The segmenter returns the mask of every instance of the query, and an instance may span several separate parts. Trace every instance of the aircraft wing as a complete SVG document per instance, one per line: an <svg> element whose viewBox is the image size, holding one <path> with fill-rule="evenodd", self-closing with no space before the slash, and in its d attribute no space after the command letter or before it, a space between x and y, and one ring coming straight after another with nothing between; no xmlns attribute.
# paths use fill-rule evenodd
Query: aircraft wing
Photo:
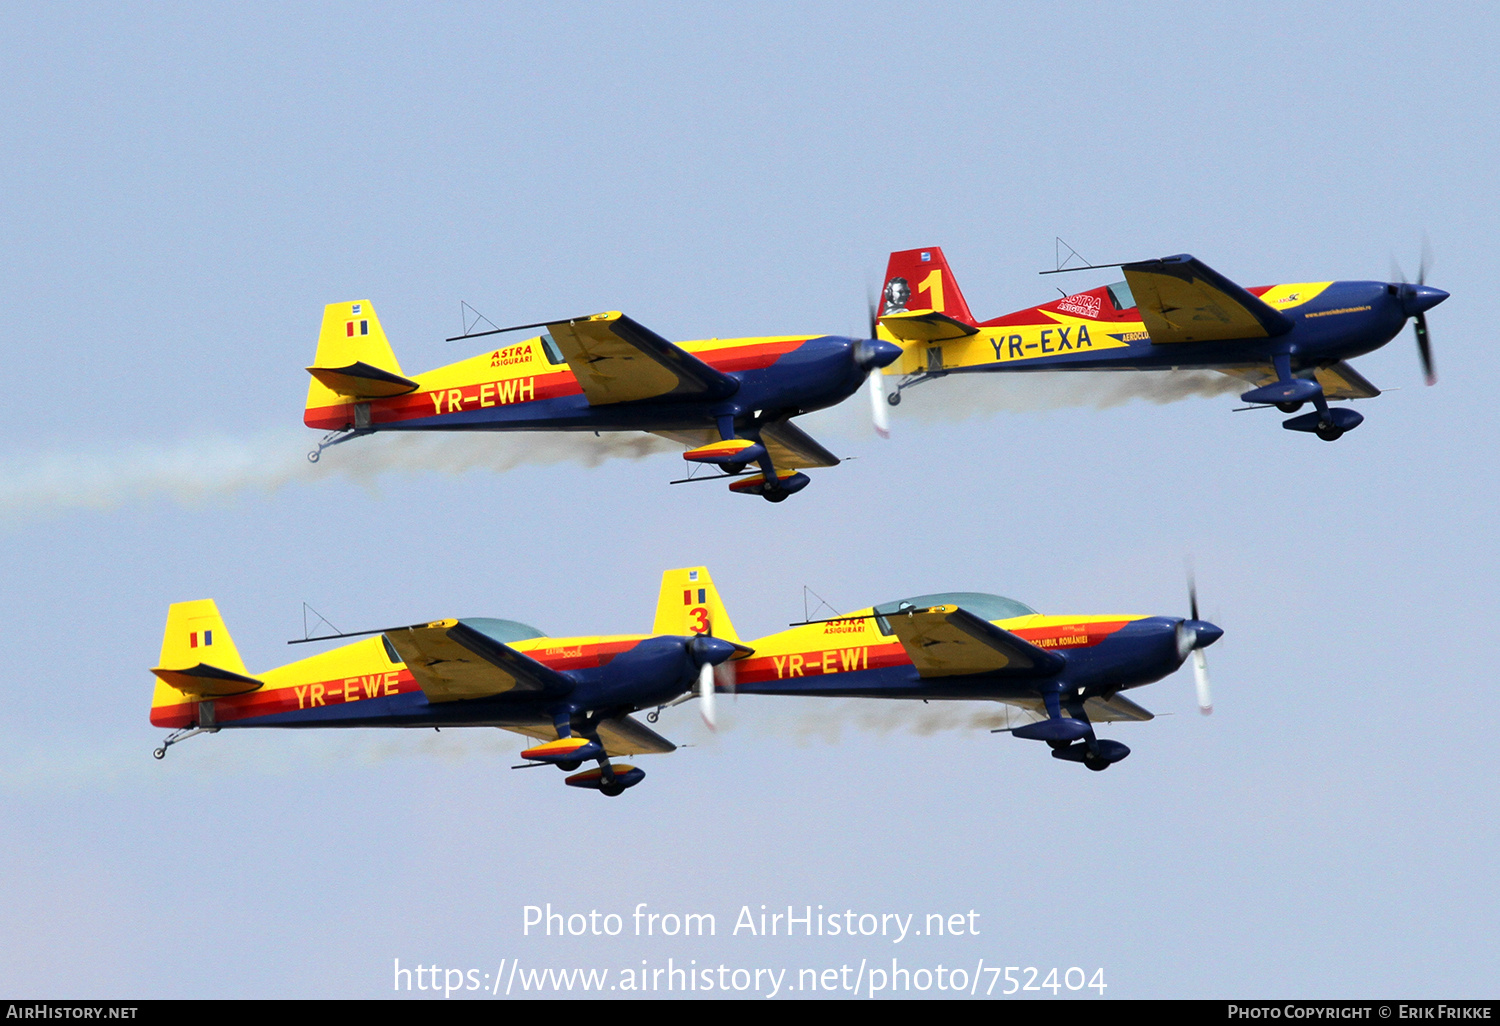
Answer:
<svg viewBox="0 0 1500 1026"><path fill-rule="evenodd" d="M1333 399L1356 398L1372 398L1381 394L1381 390L1367 380L1345 361L1341 361L1329 367L1316 369L1316 378L1323 387L1325 396Z"/></svg>
<svg viewBox="0 0 1500 1026"><path fill-rule="evenodd" d="M1061 657L1038 647L957 606L947 605L888 614L886 618L909 656L923 678L978 674L1000 674L1022 676L1040 676L1056 672L1063 664Z"/></svg>
<svg viewBox="0 0 1500 1026"><path fill-rule="evenodd" d="M548 328L578 380L591 406L657 399L717 399L732 395L739 383L621 313L611 312L584 319L548 324Z"/></svg>
<svg viewBox="0 0 1500 1026"><path fill-rule="evenodd" d="M1149 711L1121 695L1117 694L1109 698L1091 697L1084 702L1084 709L1091 722L1147 721L1156 718ZM1005 704L1013 706L1023 711L1031 722L1047 719L1049 715L1041 698L1004 699Z"/></svg>
<svg viewBox="0 0 1500 1026"><path fill-rule="evenodd" d="M785 418L761 426L760 440L767 450L778 473L789 472L804 468L829 467L838 465L841 461L789 419ZM693 448L719 440L718 430L705 428L700 430L660 430L652 433Z"/></svg>
<svg viewBox="0 0 1500 1026"><path fill-rule="evenodd" d="M1381 390L1368 381L1345 360L1326 367L1316 368L1315 375L1327 399L1349 399L1372 398L1381 394ZM1224 368L1221 373L1253 383L1257 387L1273 383L1278 380L1275 370L1269 365Z"/></svg>
<svg viewBox="0 0 1500 1026"><path fill-rule="evenodd" d="M607 754L611 756L664 753L674 751L677 746L628 714L601 721L598 727L599 740L605 747Z"/></svg>
<svg viewBox="0 0 1500 1026"><path fill-rule="evenodd" d="M628 714L601 721L598 726L599 739L609 757L667 753L675 751L677 746ZM558 734L552 724L537 721L533 723L503 725L502 729L545 741L555 740Z"/></svg>
<svg viewBox="0 0 1500 1026"><path fill-rule="evenodd" d="M1293 321L1189 254L1184 254L1160 259L1124 264L1123 270L1151 341L1157 344L1274 337L1291 330Z"/></svg>
<svg viewBox="0 0 1500 1026"><path fill-rule="evenodd" d="M784 418L762 426L760 433L762 443L766 448L778 472L814 467L829 467L838 465L840 460L788 419Z"/></svg>
<svg viewBox="0 0 1500 1026"><path fill-rule="evenodd" d="M556 671L457 620L444 620L427 624L389 630L385 633L431 703L488 697L512 691L563 691L572 683Z"/></svg>

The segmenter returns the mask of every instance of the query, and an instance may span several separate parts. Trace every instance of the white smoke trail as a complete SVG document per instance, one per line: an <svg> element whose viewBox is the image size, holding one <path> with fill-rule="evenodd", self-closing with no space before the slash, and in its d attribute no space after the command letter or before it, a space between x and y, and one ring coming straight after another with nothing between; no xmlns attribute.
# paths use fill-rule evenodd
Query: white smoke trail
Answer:
<svg viewBox="0 0 1500 1026"><path fill-rule="evenodd" d="M842 744L846 737L904 735L924 737L946 732L985 734L995 729L1010 729L1035 721L1039 716L1019 707L992 701L933 701L928 703L912 700L804 698L787 696L747 696L743 702L731 702L721 708L720 733L710 734L700 728L696 716L665 714L657 728L677 742L722 749L736 744L739 737L774 736L788 739L801 746Z"/></svg>
<svg viewBox="0 0 1500 1026"><path fill-rule="evenodd" d="M1216 372L1201 370L1171 370L1163 371L1107 371L983 373L953 374L902 392L902 404L890 412L898 431L903 417L922 422L955 422L999 412L1026 412L1085 407L1108 409L1137 399L1163 404L1194 397L1211 397L1242 392L1250 386L1244 381ZM801 417L797 423L827 445L832 438L845 443L868 441L872 436L868 398L863 392L837 406ZM893 379L887 379L888 390L894 390Z"/></svg>
<svg viewBox="0 0 1500 1026"><path fill-rule="evenodd" d="M274 777L404 760L411 762L438 761L449 766L479 762L487 773L517 763L520 751L533 743L528 737L492 728L442 730L404 729L315 732L262 730L232 731L189 741L183 748L173 748L162 762L149 756L165 734L158 733L129 740L72 737L51 739L45 746L14 746L0 753L0 793L32 795L74 791L138 791L180 786L187 777L197 782L244 778L248 773Z"/></svg>
<svg viewBox="0 0 1500 1026"><path fill-rule="evenodd" d="M801 742L821 740L831 743L839 743L843 730L880 735L903 734L924 737L943 732L959 731L986 732L990 730L1020 726L1035 719L1025 711L1002 703L984 703L981 707L965 702L866 701L836 700L827 705L808 710L793 723L792 734ZM768 720L766 725L774 727L773 721Z"/></svg>
<svg viewBox="0 0 1500 1026"><path fill-rule="evenodd" d="M186 440L163 446L143 445L111 453L46 453L24 458L13 457L0 465L0 520L38 517L78 509L106 509L129 503L165 499L190 505L249 491L272 492L288 485L324 481L342 476L366 483L387 472L460 474L472 470L507 471L522 465L574 462L593 467L612 458L636 459L682 448L675 443L644 433L457 433L381 433L327 450L317 465L305 459L317 436L285 432L244 439L212 438Z"/></svg>
<svg viewBox="0 0 1500 1026"><path fill-rule="evenodd" d="M0 753L0 794L40 795L64 792L149 791L180 787L187 778L197 782L243 778L248 774L284 777L329 768L438 761L449 767L476 764L486 773L513 766L532 739L494 728L397 729L326 732L239 729L191 741L159 762L148 753L162 738L158 733L123 739L55 738L44 746L15 747ZM994 702L920 702L901 700L793 699L755 695L742 705L733 704L719 734L708 733L691 704L666 715L655 728L690 750L712 750L714 760L729 757L760 735L788 738L800 746L837 745L861 735L926 737L942 732L985 734L996 728L1013 728L1038 718L1021 709Z"/></svg>
<svg viewBox="0 0 1500 1026"><path fill-rule="evenodd" d="M1073 407L1111 408L1137 399L1164 404L1195 397L1211 397L1242 392L1251 386L1228 375L1206 370L1172 370L1164 371L1104 371L953 374L938 381L927 382L902 393L900 412L923 420L961 420L976 415L1001 411L1024 412Z"/></svg>

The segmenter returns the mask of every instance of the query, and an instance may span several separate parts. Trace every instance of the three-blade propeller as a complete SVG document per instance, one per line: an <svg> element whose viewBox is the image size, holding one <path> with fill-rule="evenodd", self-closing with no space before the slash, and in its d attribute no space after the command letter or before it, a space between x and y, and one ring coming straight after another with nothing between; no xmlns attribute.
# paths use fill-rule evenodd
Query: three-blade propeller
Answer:
<svg viewBox="0 0 1500 1026"><path fill-rule="evenodd" d="M881 368L873 368L868 378L869 392L872 409L872 423L878 435L883 438L890 438L889 409L885 388L884 374ZM866 296L868 339L878 339L878 320L879 314L876 300L872 294Z"/></svg>
<svg viewBox="0 0 1500 1026"><path fill-rule="evenodd" d="M1448 297L1448 293L1425 285L1425 279L1430 263L1430 246L1424 241L1416 284L1409 283L1393 257L1392 263L1395 274L1400 283L1398 292L1405 315L1414 320L1414 330L1425 381L1428 386L1436 383L1430 338L1425 315L1426 311Z"/></svg>
<svg viewBox="0 0 1500 1026"><path fill-rule="evenodd" d="M1222 636L1222 630L1216 626L1200 619L1195 580L1190 572L1189 578L1190 618L1179 623L1177 629L1177 645L1179 657L1185 660L1192 657L1195 685L1200 712L1204 715L1212 714L1212 696L1204 649Z"/></svg>
<svg viewBox="0 0 1500 1026"><path fill-rule="evenodd" d="M698 664L696 692L700 700L700 712L706 725L712 730L717 730L716 701L716 684L722 684L733 691L735 680L735 675L731 660L743 647L705 634L693 637L687 644L688 655Z"/></svg>

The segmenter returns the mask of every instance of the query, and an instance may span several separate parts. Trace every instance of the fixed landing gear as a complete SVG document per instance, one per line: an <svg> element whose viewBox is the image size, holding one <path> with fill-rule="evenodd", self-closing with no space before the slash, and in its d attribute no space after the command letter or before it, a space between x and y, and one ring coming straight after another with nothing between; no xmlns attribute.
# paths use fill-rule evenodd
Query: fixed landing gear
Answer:
<svg viewBox="0 0 1500 1026"><path fill-rule="evenodd" d="M1304 403L1299 400L1294 402L1281 402L1275 403L1276 408L1283 413L1288 414L1292 414L1297 412L1304 407Z"/></svg>
<svg viewBox="0 0 1500 1026"><path fill-rule="evenodd" d="M1064 701L1058 690L1043 692L1042 696L1049 718L1014 728L1007 728L1014 738L1046 741L1053 758L1081 763L1093 772L1099 772L1130 755L1130 749L1120 742L1098 738L1085 711L1082 694L1075 694ZM1069 717L1062 716L1065 704Z"/></svg>
<svg viewBox="0 0 1500 1026"><path fill-rule="evenodd" d="M1122 743L1090 736L1090 737L1066 748L1052 751L1053 757L1061 760L1077 762L1094 772L1101 772L1114 763L1126 758L1130 753L1130 749Z"/></svg>
<svg viewBox="0 0 1500 1026"><path fill-rule="evenodd" d="M220 729L217 727L185 727L172 732L161 746L153 750L152 754L155 759L160 760L164 759L167 749L173 745L199 734L208 733L215 733Z"/></svg>
<svg viewBox="0 0 1500 1026"><path fill-rule="evenodd" d="M777 503L784 501L788 497L789 493L782 489L768 489L762 493L762 497L768 502Z"/></svg>
<svg viewBox="0 0 1500 1026"><path fill-rule="evenodd" d="M316 449L307 454L308 461L315 464L319 462L323 450L331 446L343 443L353 438L372 433L372 429L365 427L357 427L336 430L329 432L317 445Z"/></svg>
<svg viewBox="0 0 1500 1026"><path fill-rule="evenodd" d="M616 797L642 780L645 775L643 771L633 766L622 764L610 765L606 759L601 759L598 767L568 777L565 782L568 786L597 790L608 797Z"/></svg>
<svg viewBox="0 0 1500 1026"><path fill-rule="evenodd" d="M1289 430L1313 433L1325 441L1336 441L1344 434L1358 426L1364 419L1362 415L1356 411L1345 408L1331 408L1321 398L1315 401L1319 408L1315 411L1299 415L1283 422L1283 427Z"/></svg>

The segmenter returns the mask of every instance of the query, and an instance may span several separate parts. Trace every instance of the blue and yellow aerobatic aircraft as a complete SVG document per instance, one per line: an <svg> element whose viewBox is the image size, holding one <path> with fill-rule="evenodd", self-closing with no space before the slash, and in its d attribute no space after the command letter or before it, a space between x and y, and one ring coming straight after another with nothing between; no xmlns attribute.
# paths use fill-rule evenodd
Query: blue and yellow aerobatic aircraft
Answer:
<svg viewBox="0 0 1500 1026"><path fill-rule="evenodd" d="M195 734L250 727L501 727L544 742L521 753L531 766L552 764L572 772L591 759L598 766L569 776L565 783L615 796L642 780L642 769L610 761L615 756L671 752L677 747L632 717L631 712L698 695L711 726L715 668L753 652L739 642L704 568L684 568L664 573L652 634L554 638L522 623L490 618L461 618L359 633L375 635L253 676L246 668L212 599L175 604L169 608L151 708L151 724L175 730L154 753L159 760L170 746Z"/></svg>
<svg viewBox="0 0 1500 1026"><path fill-rule="evenodd" d="M901 344L904 356L883 371L902 378L886 400L896 406L903 388L951 373L987 371L1213 369L1254 384L1241 399L1293 414L1309 401L1316 409L1283 422L1283 427L1333 441L1362 422L1363 416L1350 408L1331 408L1328 400L1369 399L1381 393L1346 361L1387 344L1412 319L1427 384L1435 381L1425 314L1449 294L1425 285L1425 265L1418 282L1331 281L1242 288L1190 255L1060 270L1122 269L1125 279L980 323L972 315L939 247L891 253L880 310L878 337ZM870 380L877 410L884 380L878 374Z"/></svg>
<svg viewBox="0 0 1500 1026"><path fill-rule="evenodd" d="M1190 617L1044 615L1016 601L980 593L930 594L878 605L822 621L802 623L749 644L741 644L705 567L669 570L663 578L652 635L552 638L520 623L484 618L451 619L366 633L377 635L253 676L246 670L212 600L173 604L168 614L151 713L152 725L176 730L154 754L194 734L234 728L495 726L540 740L521 754L531 765L555 764L572 773L588 759L599 765L568 777L566 783L616 796L645 776L637 767L610 762L611 757L673 751L675 746L630 715L646 708L653 723L663 708L696 697L710 727L715 723L714 696L721 689L753 694L1005 702L1025 723L1009 729L1014 736L1048 742L1054 757L1102 770L1130 754L1124 743L1096 737L1094 723L1153 718L1121 692L1160 680L1193 658L1200 706L1207 713L1212 705L1202 650L1221 636L1220 628L1198 618L1195 596Z"/></svg>
<svg viewBox="0 0 1500 1026"><path fill-rule="evenodd" d="M1200 711L1211 713L1211 695L1203 649L1222 637L1222 629L1199 618L1195 591L1189 617L1122 615L1045 615L1015 600L991 594L962 592L920 595L861 609L826 620L804 622L753 642L753 653L732 666L739 693L856 698L997 701L1016 709L1023 724L1006 728L1013 736L1047 742L1054 757L1101 771L1131 754L1123 743L1097 737L1094 723L1151 720L1154 715L1121 694L1171 675L1192 658Z"/></svg>
<svg viewBox="0 0 1500 1026"><path fill-rule="evenodd" d="M369 301L336 303L326 306L305 407L305 425L331 432L309 457L315 462L324 447L377 431L646 431L690 446L683 459L720 468L732 491L780 501L810 483L802 469L833 466L841 461L791 422L792 417L836 404L860 389L869 373L899 358L901 349L888 341L821 335L804 335L672 343L618 312L461 336L449 341L541 327L547 332L411 378L403 374ZM760 471L741 476L748 466Z"/></svg>

